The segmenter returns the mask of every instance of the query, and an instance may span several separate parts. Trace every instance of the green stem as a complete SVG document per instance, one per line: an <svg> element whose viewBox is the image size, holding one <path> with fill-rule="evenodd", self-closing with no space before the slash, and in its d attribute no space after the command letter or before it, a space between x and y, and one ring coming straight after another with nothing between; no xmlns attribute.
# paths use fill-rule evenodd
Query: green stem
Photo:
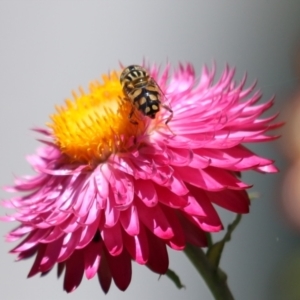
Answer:
<svg viewBox="0 0 300 300"><path fill-rule="evenodd" d="M209 260L201 248L196 247L189 244L187 244L184 251L187 256L195 267L200 275L202 276L213 295L216 300L234 300L233 296L230 291L227 284L227 275L219 268L214 266Z"/></svg>

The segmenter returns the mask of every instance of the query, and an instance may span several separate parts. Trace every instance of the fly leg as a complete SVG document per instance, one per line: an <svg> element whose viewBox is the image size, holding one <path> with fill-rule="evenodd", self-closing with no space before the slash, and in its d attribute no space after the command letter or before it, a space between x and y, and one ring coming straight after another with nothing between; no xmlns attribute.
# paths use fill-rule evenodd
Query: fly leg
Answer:
<svg viewBox="0 0 300 300"><path fill-rule="evenodd" d="M170 114L166 121L165 120L165 124L166 126L173 117L173 111L169 106L162 104L161 103L161 107L162 107L168 111L170 112Z"/></svg>

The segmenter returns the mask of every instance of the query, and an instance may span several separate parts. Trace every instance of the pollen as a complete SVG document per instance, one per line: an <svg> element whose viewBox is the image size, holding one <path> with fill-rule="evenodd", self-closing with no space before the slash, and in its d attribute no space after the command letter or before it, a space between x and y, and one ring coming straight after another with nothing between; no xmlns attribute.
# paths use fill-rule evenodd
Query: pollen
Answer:
<svg viewBox="0 0 300 300"><path fill-rule="evenodd" d="M102 75L102 82L96 81L91 82L89 86L89 92L85 93L81 87L79 93L73 92L73 100L67 99L64 106L56 106L56 113L50 116L52 122L47 125L52 129L56 145L60 148L61 152L67 155L72 162L86 163L92 165L100 163L108 159L111 154L121 152L125 152L134 146L134 142L138 136L144 132L146 126L142 118L137 120L138 116L138 112L134 114L133 119L129 117L133 107L131 102L125 100L122 92L122 88L119 82L119 73L113 72L108 75Z"/></svg>

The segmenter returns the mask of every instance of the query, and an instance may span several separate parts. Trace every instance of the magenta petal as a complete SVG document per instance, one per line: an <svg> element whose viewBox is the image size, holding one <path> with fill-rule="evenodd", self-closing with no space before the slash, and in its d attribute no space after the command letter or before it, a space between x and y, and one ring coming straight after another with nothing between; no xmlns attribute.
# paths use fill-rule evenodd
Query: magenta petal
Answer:
<svg viewBox="0 0 300 300"><path fill-rule="evenodd" d="M181 250L185 248L185 244L186 242L184 233L181 225L176 214L175 213L172 209L168 207L162 206L162 210L163 210L174 233L174 237L173 237L167 242L170 247L176 250Z"/></svg>
<svg viewBox="0 0 300 300"><path fill-rule="evenodd" d="M143 201L143 202L146 206L151 207L155 206L157 204L158 200L156 192L154 185L151 181L141 180L136 180L135 185L135 192L139 199Z"/></svg>
<svg viewBox="0 0 300 300"><path fill-rule="evenodd" d="M222 223L221 225L220 222L213 222L208 218L203 218L196 216L187 216L186 214L186 217L190 220L202 230L208 232L218 232L223 229Z"/></svg>
<svg viewBox="0 0 300 300"><path fill-rule="evenodd" d="M114 195L110 188L107 204L105 210L105 225L108 227L112 227L118 222L120 214L120 210L115 208L115 204Z"/></svg>
<svg viewBox="0 0 300 300"><path fill-rule="evenodd" d="M131 279L132 272L131 265L131 259L129 255L125 249L124 250L120 255L116 256L111 256L107 253L107 257L112 276L116 285L120 290L125 291L130 283Z"/></svg>
<svg viewBox="0 0 300 300"><path fill-rule="evenodd" d="M249 211L250 202L249 197L246 191L242 190L223 190L225 191L217 192L211 192L205 191L206 194L210 200L212 202L226 209L236 213L241 214L248 213Z"/></svg>
<svg viewBox="0 0 300 300"><path fill-rule="evenodd" d="M83 275L84 271L84 267L83 254L81 250L76 250L66 262L66 271L64 281L64 291L65 289L68 293L73 291L80 285Z"/></svg>
<svg viewBox="0 0 300 300"><path fill-rule="evenodd" d="M169 187L171 191L179 196L181 196L186 195L189 191L186 186L182 179L175 173L174 173L172 178L171 179L169 183Z"/></svg>
<svg viewBox="0 0 300 300"><path fill-rule="evenodd" d="M124 229L129 235L133 236L139 234L140 229L138 213L137 212L136 206L132 205L128 208L128 209L121 212L120 216L120 220L122 225Z"/></svg>
<svg viewBox="0 0 300 300"><path fill-rule="evenodd" d="M99 242L92 242L85 248L84 253L84 264L85 274L88 280L92 278L97 274L99 265L100 264L100 260L102 248L100 247L103 245Z"/></svg>
<svg viewBox="0 0 300 300"><path fill-rule="evenodd" d="M270 165L258 167L257 170L264 173L274 173L278 172L278 170L274 165L270 164Z"/></svg>
<svg viewBox="0 0 300 300"><path fill-rule="evenodd" d="M48 235L40 240L40 242L45 243L49 243L54 241L58 239L65 234L60 228L61 227L53 227L55 228L50 228L52 229Z"/></svg>
<svg viewBox="0 0 300 300"><path fill-rule="evenodd" d="M59 279L65 269L65 262L61 263L58 263L57 266L57 276Z"/></svg>
<svg viewBox="0 0 300 300"><path fill-rule="evenodd" d="M200 230L199 229L198 227L188 220L181 214L178 214L179 220L180 221L185 234L186 242L198 247L206 247L207 245L207 239L204 231Z"/></svg>
<svg viewBox="0 0 300 300"><path fill-rule="evenodd" d="M111 272L108 264L107 257L109 254L105 252L102 246L101 247L102 251L101 249L100 262L98 272L98 279L102 289L105 294L108 292L111 284L112 278Z"/></svg>
<svg viewBox="0 0 300 300"><path fill-rule="evenodd" d="M93 238L95 235L99 227L99 220L96 220L95 222L87 226L84 226L81 231L81 235L76 248L79 249L83 248L90 243ZM101 221L101 216L100 218L100 223Z"/></svg>
<svg viewBox="0 0 300 300"><path fill-rule="evenodd" d="M198 217L204 221L208 224L214 227L222 227L222 224L218 214L207 196L206 197L205 191L200 190L192 186L190 186L190 190L191 194L195 197L189 197L189 200L194 209L194 211L204 212L204 214L193 214L193 210L184 209L182 210L186 212L190 215L194 215ZM196 198L196 202L194 201Z"/></svg>
<svg viewBox="0 0 300 300"><path fill-rule="evenodd" d="M76 248L77 245L80 239L81 231L81 229L80 229L73 233L69 233L64 236L63 244L60 251L58 259L58 262L62 262L68 259L72 254Z"/></svg>
<svg viewBox="0 0 300 300"><path fill-rule="evenodd" d="M91 211L92 206L95 201L96 192L92 183L88 181L84 188L78 190L78 194L73 195L76 199L75 203L72 207L74 214L79 217L86 216L89 211ZM97 211L92 210L92 212L96 215L97 215Z"/></svg>
<svg viewBox="0 0 300 300"><path fill-rule="evenodd" d="M193 158L193 152L189 149L183 149L169 148L168 150L167 148L167 153L169 161L170 164L176 166L184 166L189 165Z"/></svg>
<svg viewBox="0 0 300 300"><path fill-rule="evenodd" d="M40 244L38 250L34 263L30 271L27 276L29 278L35 275L39 272L40 272L40 265L42 260L44 256L44 254L46 250L46 245L44 244Z"/></svg>
<svg viewBox="0 0 300 300"><path fill-rule="evenodd" d="M99 167L95 169L94 180L95 188L97 191L98 196L99 194L99 205L101 208L101 209L105 208L107 199L109 192L109 188L107 180L105 178L102 173L100 169L100 167Z"/></svg>
<svg viewBox="0 0 300 300"><path fill-rule="evenodd" d="M134 236L131 236L125 233L123 235L124 243L128 252L135 261L140 264L144 264L148 261L149 253L149 248L147 236L145 232L145 230L143 226L141 226L139 234Z"/></svg>
<svg viewBox="0 0 300 300"><path fill-rule="evenodd" d="M18 261L19 260L26 259L31 257L38 251L39 245L36 245L36 246L25 251L19 253L16 260Z"/></svg>
<svg viewBox="0 0 300 300"><path fill-rule="evenodd" d="M165 244L158 238L151 233L151 232L147 231L148 241L149 245L151 245L151 251L149 252L149 256L148 260L147 265L153 272L160 274L164 274L168 271L169 262L167 250Z"/></svg>
<svg viewBox="0 0 300 300"><path fill-rule="evenodd" d="M123 244L121 228L118 222L114 227L108 228L103 228L102 233L102 238L106 247L111 256L118 256L123 250Z"/></svg>
<svg viewBox="0 0 300 300"><path fill-rule="evenodd" d="M174 233L164 213L160 207L160 205L156 205L156 206L151 208L147 207L142 203L138 201L136 201L138 212L140 219L147 228L157 236L163 239L169 239L173 237Z"/></svg>
<svg viewBox="0 0 300 300"><path fill-rule="evenodd" d="M36 230L30 233L20 244L10 251L12 253L20 252L25 251L33 247L40 242L41 238L42 239L49 234L50 230L51 229L36 229Z"/></svg>
<svg viewBox="0 0 300 300"><path fill-rule="evenodd" d="M158 195L159 201L160 202L167 206L171 207L172 208L182 208L188 205L188 201L183 197L177 195L170 191L169 189L160 187L161 186L156 186L156 190Z"/></svg>
<svg viewBox="0 0 300 300"><path fill-rule="evenodd" d="M111 187L111 188L114 194L115 202L116 206L121 208L121 207L125 208L129 206L132 202L134 197L134 185L132 180L131 177L117 169L115 169L109 177L108 176L109 180Z"/></svg>
<svg viewBox="0 0 300 300"><path fill-rule="evenodd" d="M55 264L59 255L63 240L63 238L61 238L59 239L46 245L46 250L45 250L43 258L40 264L40 270L41 272L45 272L51 269Z"/></svg>

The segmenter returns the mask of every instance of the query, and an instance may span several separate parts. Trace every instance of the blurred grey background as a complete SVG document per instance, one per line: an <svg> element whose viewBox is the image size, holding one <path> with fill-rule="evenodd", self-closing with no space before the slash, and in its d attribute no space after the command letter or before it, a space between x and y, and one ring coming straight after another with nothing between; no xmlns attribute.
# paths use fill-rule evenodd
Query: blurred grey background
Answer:
<svg viewBox="0 0 300 300"><path fill-rule="evenodd" d="M199 74L204 63L210 67L215 60L219 75L227 63L237 68L236 79L240 79L247 70L249 86L256 78L264 96L264 102L276 93L276 104L272 112L281 111L299 81L292 68L300 39L300 0L226 0L220 1L208 0L186 1L165 0L139 1L99 1L77 0L64 1L0 0L0 112L1 162L0 185L12 184L14 174L32 174L24 156L32 153L38 144L36 137L29 129L35 126L44 126L54 109L54 104L60 104L80 85L86 88L90 80L99 78L101 74L118 67L120 60L123 64L140 63L144 57L150 61L165 64L168 60L175 67L180 62L192 62ZM249 173L244 176L245 181L255 185L254 190L260 192L261 198L253 201L250 214L243 217L242 222L233 235L232 241L227 245L221 263L228 276L229 284L236 299L248 300L281 299L294 299L281 283L281 277L292 257L300 253L300 234L290 228L283 217L280 207L280 186L282 174L266 175ZM62 279L58 280L54 271L45 277L25 279L34 260L15 263L14 256L7 253L13 246L0 239L0 298L5 300L20 299L92 299L140 299L144 300L161 299L212 299L210 293L182 252L170 251L170 267L177 272L186 286L186 290L179 290L164 276L159 279L157 275L134 263L132 281L126 293L121 292L113 285L105 297L96 278L89 281L84 280L76 291L68 295L62 289ZM286 164L278 151L278 142L267 144L250 146L262 155L275 159L279 168L284 171ZM3 235L15 225L3 222L0 226L0 235ZM229 222L234 216L226 212L221 212L224 223ZM300 277L299 271L298 276L291 276L296 285ZM9 197L2 190L1 198ZM1 208L0 214L8 212Z"/></svg>

